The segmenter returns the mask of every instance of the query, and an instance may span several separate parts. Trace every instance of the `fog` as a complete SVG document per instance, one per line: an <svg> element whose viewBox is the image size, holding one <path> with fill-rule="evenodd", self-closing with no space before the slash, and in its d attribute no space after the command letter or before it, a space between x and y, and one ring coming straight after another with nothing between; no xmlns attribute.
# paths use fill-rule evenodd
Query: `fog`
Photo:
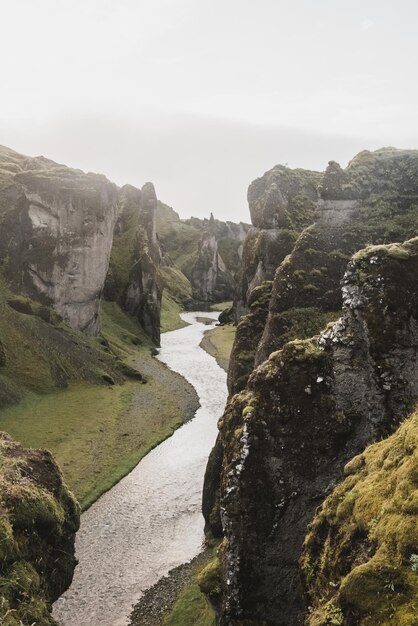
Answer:
<svg viewBox="0 0 418 626"><path fill-rule="evenodd" d="M158 196L185 217L207 215L211 211L220 219L249 220L245 193L250 182L277 163L322 170L331 158L344 164L359 151L389 145L418 148L417 84L414 78L418 46L414 31L418 15L415 1L403 0L396 5L389 0L342 3L329 1L233 0L156 0L152 1L58 0L16 0L12 3L2 1L0 143L30 155L42 154L67 165L103 173L119 184L142 184L149 179L155 184Z"/></svg>

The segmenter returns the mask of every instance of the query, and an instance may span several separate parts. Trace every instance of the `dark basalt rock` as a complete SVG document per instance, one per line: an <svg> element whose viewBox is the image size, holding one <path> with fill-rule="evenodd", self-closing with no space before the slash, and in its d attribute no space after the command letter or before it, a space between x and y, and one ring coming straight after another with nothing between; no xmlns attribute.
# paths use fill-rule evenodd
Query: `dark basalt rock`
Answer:
<svg viewBox="0 0 418 626"><path fill-rule="evenodd" d="M221 483L221 514L225 537L222 553L223 599L220 624L230 626L250 623L280 626L294 626L304 623L306 611L298 564L307 527L316 509L341 477L344 464L371 443L393 431L418 399L418 296L416 276L418 269L418 238L403 244L372 247L356 255L348 267L343 283L343 314L341 319L316 338L288 343L254 371L245 390L231 398L220 424L224 453Z"/></svg>
<svg viewBox="0 0 418 626"><path fill-rule="evenodd" d="M327 322L338 317L342 304L340 286L349 258L358 250L370 244L383 244L395 241L403 241L418 234L418 212L415 207L418 194L418 152L389 149L383 149L372 153L366 151L356 156L343 171L336 162L330 162L319 187L318 220L302 233L288 259L280 265L275 276L268 318L257 352L255 365L262 363L271 352L278 349L291 339L308 337L324 328Z"/></svg>
<svg viewBox="0 0 418 626"><path fill-rule="evenodd" d="M237 323L250 311L250 316L244 319L237 329L235 345L231 359L231 365L229 373L229 389L235 391L242 389L254 366L254 359L257 346L263 333L268 305L264 297L262 306L256 311L255 300L251 295L254 290L267 281L272 281L277 267L292 250L300 232L315 221L317 210L318 186L322 174L306 170L292 170L284 166L277 166L251 184L248 191L248 199L253 226L248 232L243 248L241 278L234 301L234 315Z"/></svg>

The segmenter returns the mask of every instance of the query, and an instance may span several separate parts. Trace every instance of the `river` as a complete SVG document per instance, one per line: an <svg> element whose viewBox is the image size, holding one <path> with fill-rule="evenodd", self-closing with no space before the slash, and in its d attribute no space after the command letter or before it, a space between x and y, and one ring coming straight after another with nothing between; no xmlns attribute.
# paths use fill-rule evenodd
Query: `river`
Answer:
<svg viewBox="0 0 418 626"><path fill-rule="evenodd" d="M188 561L201 551L203 539L203 518L201 512L201 498L204 472L208 456L216 438L217 420L222 413L227 398L226 375L214 358L199 347L204 332L212 327L198 322L197 317L213 318L215 324L219 313L183 313L182 317L190 326L162 335L159 359L188 380L196 389L201 405L192 420L184 425L140 461L133 471L100 498L82 515L81 527L76 540L76 554L79 561L71 587L54 605L54 617L63 626L126 626L133 604L137 602L143 591L153 585L172 568Z"/></svg>

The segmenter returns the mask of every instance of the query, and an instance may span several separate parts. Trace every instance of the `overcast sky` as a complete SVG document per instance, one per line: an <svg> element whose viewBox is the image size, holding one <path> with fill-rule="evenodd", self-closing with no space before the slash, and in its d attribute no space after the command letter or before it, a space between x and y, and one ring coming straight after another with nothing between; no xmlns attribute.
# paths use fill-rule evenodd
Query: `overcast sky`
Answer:
<svg viewBox="0 0 418 626"><path fill-rule="evenodd" d="M139 186L149 179L155 184L158 196L184 216L213 214L220 219L248 220L246 192L249 182L277 163L322 170L332 158L344 165L357 151L389 145L418 148L417 8L417 0L187 0L0 0L1 14L0 59L0 143L30 155L42 154L68 165L103 173L119 184L129 183Z"/></svg>

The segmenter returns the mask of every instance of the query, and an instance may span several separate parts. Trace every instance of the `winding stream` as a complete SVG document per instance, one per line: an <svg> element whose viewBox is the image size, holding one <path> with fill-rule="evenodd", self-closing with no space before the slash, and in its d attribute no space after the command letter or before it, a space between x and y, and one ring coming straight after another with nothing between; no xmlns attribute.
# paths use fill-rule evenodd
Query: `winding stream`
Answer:
<svg viewBox="0 0 418 626"><path fill-rule="evenodd" d="M203 519L201 513L201 494L206 461L215 440L217 419L222 413L226 400L226 374L218 365L215 359L199 347L203 334L211 327L195 321L198 316L211 317L215 322L219 313L183 313L181 317L191 325L162 335L159 359L186 378L196 389L201 404L194 419L183 426L141 460L132 472L106 493L82 515L81 527L76 539L76 550L79 561L71 588L54 604L54 617L63 626L126 626L133 604L137 602L143 591L154 584L171 569L193 558L201 549L203 538Z"/></svg>

